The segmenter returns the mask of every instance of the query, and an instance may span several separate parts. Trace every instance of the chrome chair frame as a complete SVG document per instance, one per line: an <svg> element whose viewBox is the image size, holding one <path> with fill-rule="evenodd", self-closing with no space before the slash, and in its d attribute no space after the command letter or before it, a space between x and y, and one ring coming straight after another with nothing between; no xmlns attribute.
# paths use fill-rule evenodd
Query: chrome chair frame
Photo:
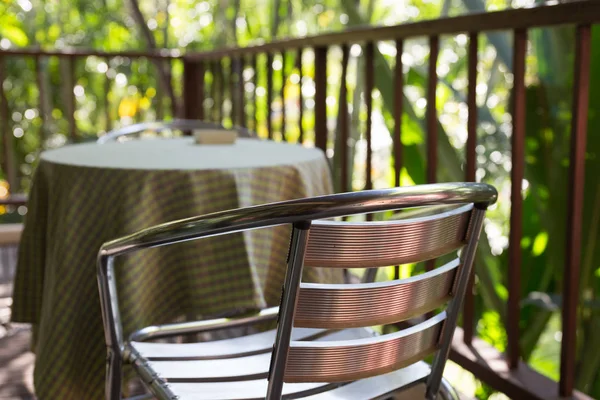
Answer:
<svg viewBox="0 0 600 400"><path fill-rule="evenodd" d="M460 257L462 266L459 270L452 291L454 295L447 308L444 326L440 334L439 345L426 382L427 387L426 398L434 399L441 387L447 387L442 378L443 369L449 354L452 338L466 289L476 248L487 207L496 201L497 193L493 186L477 183L446 183L330 195L263 205L220 212L162 224L104 244L98 254L98 280L107 351L106 399L120 399L123 362L137 363L137 357L124 342L115 278L115 257L143 249L157 247L196 239L285 224L293 226L283 293L280 307L263 310L255 316L236 320L224 319L209 321L188 322L166 326L145 328L133 334L130 340L141 340L181 334L227 328L278 318L278 324L268 377L267 400L280 399L289 355L292 329L311 221L352 215L415 207L460 204L473 204L468 226L469 235ZM165 398L176 398L167 385L152 385L153 392Z"/></svg>
<svg viewBox="0 0 600 400"><path fill-rule="evenodd" d="M224 130L226 129L222 124L197 120L176 119L172 121L165 121L147 122L135 124L113 130L97 139L97 143L102 144L115 141L122 137L147 131L152 131L159 132L165 130L174 130L191 131L197 129L211 129ZM238 127L235 126L231 129L237 131L240 137L251 138L256 138L255 134L246 128Z"/></svg>

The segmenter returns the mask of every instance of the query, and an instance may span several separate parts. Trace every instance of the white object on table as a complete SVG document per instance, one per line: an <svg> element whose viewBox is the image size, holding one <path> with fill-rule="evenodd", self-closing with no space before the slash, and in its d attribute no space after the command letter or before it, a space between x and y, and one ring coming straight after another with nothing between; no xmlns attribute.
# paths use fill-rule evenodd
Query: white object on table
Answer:
<svg viewBox="0 0 600 400"><path fill-rule="evenodd" d="M237 133L235 130L203 129L198 130L194 130L194 137L197 144L206 144L210 145L221 144L234 144L237 138Z"/></svg>

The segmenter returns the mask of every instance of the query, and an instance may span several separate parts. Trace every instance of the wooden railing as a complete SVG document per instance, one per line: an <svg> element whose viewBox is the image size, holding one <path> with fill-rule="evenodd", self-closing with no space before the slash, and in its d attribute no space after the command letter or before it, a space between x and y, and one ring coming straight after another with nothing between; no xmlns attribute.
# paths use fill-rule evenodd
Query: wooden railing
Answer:
<svg viewBox="0 0 600 400"><path fill-rule="evenodd" d="M39 93L37 106L41 120L43 126L50 114L44 101L46 87L42 78L42 61L52 58L56 58L67 66L61 70L62 101L65 105L65 117L68 123L67 135L70 141L77 142L81 137L78 131L75 117L76 107L76 96L74 89L76 82L75 67L77 63L90 57L96 57L109 61L116 58L124 58L132 60L149 60L156 63L157 76L163 74L158 81L164 82L170 79L170 74L164 74L163 65L183 57L180 52L163 50L154 52L108 52L84 50L50 51L23 49L0 50L0 82L4 82L6 75L6 59L16 57L33 59L36 78L35 82ZM19 188L17 165L14 155L14 139L9 128L9 113L8 100L4 91L0 89L0 134L2 138L2 156L0 165L11 188ZM107 131L112 129L112 118L109 113L108 96L111 80L106 76L105 83L104 108L106 112L105 118ZM165 96L170 95L171 99L171 115L178 115L180 108L174 95L171 90L167 89L158 94ZM157 115L164 115L162 98L157 103Z"/></svg>
<svg viewBox="0 0 600 400"><path fill-rule="evenodd" d="M465 181L475 181L477 108L476 104L477 42L482 32L505 30L514 32L512 108L511 198L506 326L508 345L506 354L502 354L474 336L474 305L472 296L467 296L464 308L464 326L457 336L451 358L483 381L514 398L529 398L542 399L573 396L580 399L586 396L574 390L576 341L582 221L585 147L586 143L591 24L600 22L600 1L578 1L551 6L461 16L387 27L354 29L343 32L273 42L251 47L222 49L209 52L181 54L167 53L105 53L92 51L54 52L19 50L0 51L0 87L3 80L2 63L7 57L33 57L37 66L41 57L67 58L72 65L76 60L92 55L108 59L112 57L149 58L165 61L180 59L184 66L181 107L173 111L174 115L191 119L223 120L222 107L207 107L205 100L210 97L214 102L227 90L231 99L230 117L233 123L254 129L258 126L256 89L248 96L243 86L249 83L256 87L258 71L257 56L266 55L267 138L275 138L271 116L273 99L273 56L295 57L297 71L302 75L302 52L311 47L314 52L314 145L326 151L334 146L327 127L327 76L328 50L336 45L342 49L342 68L340 99L346 99L349 50L351 45L358 44L363 47L365 66L365 93L372 93L375 86L375 45L381 41L395 41L396 62L393 72L394 81L393 128L394 183L399 186L403 159L402 131L403 99L402 52L405 40L418 37L428 37L430 51L426 97L426 182L435 182L438 169L438 117L436 108L437 64L440 35L468 34L468 86L466 103L468 108ZM570 167L568 187L569 199L563 297L560 378L559 384L535 372L522 362L519 351L520 284L523 199L522 195L525 157L525 62L528 32L531 28L566 24L576 26L573 97ZM349 183L350 167L348 140L350 128L347 101L340 101L336 133L343 144L335 154L340 166L338 187L343 191L351 190ZM0 129L4 142L3 169L9 181L17 187L15 167L7 124L8 112L7 102L0 89ZM372 189L372 97L366 95L366 142L365 189ZM74 117L74 99L70 99L69 119L70 133L73 140L78 139ZM304 126L300 123L298 142L304 142L306 137ZM305 107L300 90L300 121ZM286 127L285 107L283 106L281 127ZM73 86L74 78L69 76L66 84ZM244 77L243 70L254 72L248 77ZM286 140L285 129L281 129L281 139ZM285 81L285 67L280 72ZM281 96L285 100L283 84Z"/></svg>

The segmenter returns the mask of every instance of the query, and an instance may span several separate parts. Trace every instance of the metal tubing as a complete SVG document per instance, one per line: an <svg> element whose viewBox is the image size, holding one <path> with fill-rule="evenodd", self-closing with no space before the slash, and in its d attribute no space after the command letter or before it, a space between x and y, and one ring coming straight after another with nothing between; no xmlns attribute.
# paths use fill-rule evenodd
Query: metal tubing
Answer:
<svg viewBox="0 0 600 400"><path fill-rule="evenodd" d="M290 250L288 257L288 265L282 295L277 333L272 356L268 379L268 387L266 400L280 400L282 391L287 358L290 346L291 333L293 325L294 314L298 297L299 287L302 275L303 264L309 232L310 222L302 222L294 224L293 229Z"/></svg>
<svg viewBox="0 0 600 400"><path fill-rule="evenodd" d="M473 203L483 205L493 204L497 197L497 190L489 185L481 183L441 183L439 184L413 186L321 196L305 199L292 200L220 212L169 222L155 226L104 244L100 251L100 256L126 254L144 248L157 247L221 234L303 221L330 218L420 206Z"/></svg>
<svg viewBox="0 0 600 400"><path fill-rule="evenodd" d="M432 370L427 382L426 399L431 400L435 399L439 390L443 373L443 370L449 355L453 337L458 318L462 305L462 300L464 297L471 272L476 249L485 216L486 207L476 207L473 211L470 223L470 236L461 256L461 265L455 282L454 297L451 301L447 309L447 318L440 336L440 340L441 346L432 364Z"/></svg>

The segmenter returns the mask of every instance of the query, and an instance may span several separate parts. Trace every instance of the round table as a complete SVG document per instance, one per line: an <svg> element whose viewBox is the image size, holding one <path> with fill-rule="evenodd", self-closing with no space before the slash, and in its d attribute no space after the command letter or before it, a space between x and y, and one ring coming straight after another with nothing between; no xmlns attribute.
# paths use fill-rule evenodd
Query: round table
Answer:
<svg viewBox="0 0 600 400"><path fill-rule="evenodd" d="M322 151L283 143L241 138L233 145L196 145L192 138L138 140L100 144L92 143L72 145L43 153L31 189L25 226L21 241L14 290L12 320L33 323L36 360L34 379L37 397L47 399L103 399L105 350L95 267L96 253L103 242L164 222L227 209L331 193L332 189L329 167ZM205 316L265 307L278 304L289 241L289 227L278 227L206 239L138 252L124 258L117 267L118 289L125 334L139 327L172 321L174 317ZM341 280L340 271L308 268L305 280L334 282Z"/></svg>

